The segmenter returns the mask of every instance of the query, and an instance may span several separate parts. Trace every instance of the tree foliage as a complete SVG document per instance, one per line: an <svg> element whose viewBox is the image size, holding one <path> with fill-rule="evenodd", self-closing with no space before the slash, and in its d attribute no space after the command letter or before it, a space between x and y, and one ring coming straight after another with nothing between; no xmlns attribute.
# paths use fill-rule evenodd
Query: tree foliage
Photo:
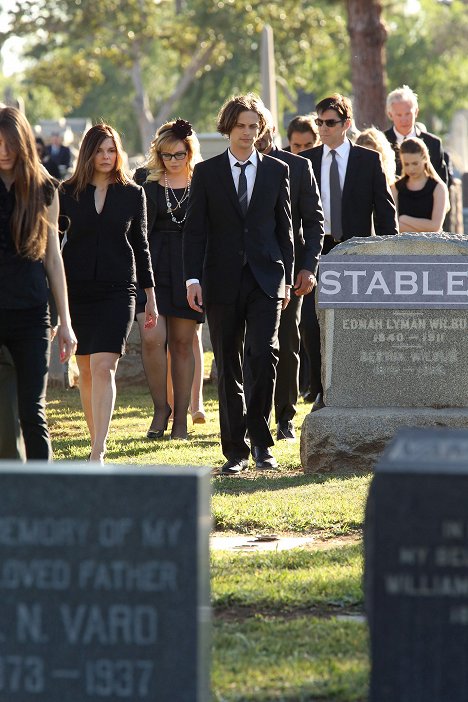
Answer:
<svg viewBox="0 0 468 702"><path fill-rule="evenodd" d="M24 73L23 92L32 99L36 91L53 96L54 110L60 110L66 115L88 115L94 119L106 119L124 132L132 150L138 150L164 118L179 115L189 118L199 131L213 131L218 107L230 94L251 89L260 91L260 53L261 31L266 22L274 29L280 114L295 111L298 91L313 93L318 99L333 91L352 93L346 11L347 0L186 0L17 0L17 9L12 14L11 33L27 39L26 53L34 62ZM408 15L405 0L381 0L388 33L387 52L388 87L409 83L421 96L421 118L434 128L438 121L446 127L455 108L466 106L468 73L467 56L468 19L464 0L454 0L449 8L431 0L422 0L419 13ZM42 101L35 100L35 111Z"/></svg>

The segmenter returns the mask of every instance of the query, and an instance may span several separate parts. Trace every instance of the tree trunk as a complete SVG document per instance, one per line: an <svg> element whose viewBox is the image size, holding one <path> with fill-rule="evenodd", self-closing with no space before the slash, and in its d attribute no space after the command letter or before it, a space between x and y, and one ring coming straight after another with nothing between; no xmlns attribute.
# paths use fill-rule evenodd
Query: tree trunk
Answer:
<svg viewBox="0 0 468 702"><path fill-rule="evenodd" d="M348 31L350 39L352 79L355 113L355 120L358 128L362 129L373 125L383 129L386 123L385 105L386 97L386 65L385 44L387 36L387 32L382 19L382 6L380 0L346 0L348 15Z"/></svg>
<svg viewBox="0 0 468 702"><path fill-rule="evenodd" d="M148 150L155 131L155 121L149 105L148 95L143 83L141 64L139 56L135 54L133 61L131 74L133 84L135 91L134 103L135 113L138 121L141 140L141 145L144 152Z"/></svg>

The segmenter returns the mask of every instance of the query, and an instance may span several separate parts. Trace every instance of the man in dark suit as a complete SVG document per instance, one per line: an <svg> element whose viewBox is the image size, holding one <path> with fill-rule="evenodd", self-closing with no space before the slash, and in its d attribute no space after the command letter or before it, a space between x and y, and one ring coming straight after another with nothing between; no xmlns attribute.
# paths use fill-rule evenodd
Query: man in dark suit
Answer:
<svg viewBox="0 0 468 702"><path fill-rule="evenodd" d="M399 156L399 147L404 139L408 137L417 137L423 140L427 145L431 162L444 184L449 185L449 176L441 140L435 135L420 129L416 124L416 119L419 111L417 95L413 92L409 86L405 85L394 90L387 96L386 106L389 119L393 122L393 126L384 132L395 152L397 169L396 174L401 175L401 164Z"/></svg>
<svg viewBox="0 0 468 702"><path fill-rule="evenodd" d="M57 132L53 132L51 135L51 143L46 148L46 155L59 167L62 178L66 172L70 167L71 163L71 151L69 147L63 145L61 135Z"/></svg>
<svg viewBox="0 0 468 702"><path fill-rule="evenodd" d="M288 146L285 147L285 151L298 155L303 151L314 147L319 139L313 115L298 115L291 120L288 126L287 131Z"/></svg>
<svg viewBox="0 0 468 702"><path fill-rule="evenodd" d="M318 116L316 120L322 145L303 152L302 156L309 158L320 190L324 212L325 235L322 255L328 253L340 242L356 236L371 236L374 228L376 235L393 235L399 233L395 205L377 152L352 144L346 136L352 120L352 107L349 99L339 94L335 94L320 101L315 108ZM320 332L317 320L310 344L316 349L311 363L311 392L317 391L317 398L311 410L318 409L323 405L321 377L320 346Z"/></svg>
<svg viewBox="0 0 468 702"><path fill-rule="evenodd" d="M297 155L277 148L274 144L275 127L271 113L267 110L267 129L256 143L256 147L261 153L278 159L288 164L290 177L291 205L295 254L295 269L293 294L287 308L282 312L279 330L279 358L274 401L277 426L277 439L294 441L295 437L293 424L298 396L300 335L299 328L303 296L310 295L315 287L319 259L323 244L323 213L317 184L309 161Z"/></svg>
<svg viewBox="0 0 468 702"><path fill-rule="evenodd" d="M222 450L227 460L221 469L223 474L236 475L247 468L250 449L258 469L276 468L277 464L270 450L274 442L269 427L278 355L278 332L281 310L287 306L293 281L294 251L290 207L288 167L282 162L258 153L253 146L266 127L263 104L257 96L251 94L231 98L222 108L218 116L217 131L229 137L229 149L222 154L195 165L183 238L183 254L188 303L199 312L205 305L218 373L219 408ZM243 386L243 348L246 329L249 334L249 361L254 379L246 408Z"/></svg>

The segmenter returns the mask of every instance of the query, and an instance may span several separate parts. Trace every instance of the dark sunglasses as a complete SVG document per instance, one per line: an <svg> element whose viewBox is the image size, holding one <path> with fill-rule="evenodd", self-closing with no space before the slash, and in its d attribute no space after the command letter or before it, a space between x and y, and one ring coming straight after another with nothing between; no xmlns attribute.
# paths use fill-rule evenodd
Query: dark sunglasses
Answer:
<svg viewBox="0 0 468 702"><path fill-rule="evenodd" d="M182 151L173 154L165 152L161 152L160 155L163 161L169 161L173 159L173 158L177 160L182 160L186 157L187 153L188 152Z"/></svg>
<svg viewBox="0 0 468 702"><path fill-rule="evenodd" d="M315 122L318 127L322 127L324 124L328 127L331 128L335 126L337 124L345 122L343 121L345 120L340 120L328 119L324 120L316 117Z"/></svg>

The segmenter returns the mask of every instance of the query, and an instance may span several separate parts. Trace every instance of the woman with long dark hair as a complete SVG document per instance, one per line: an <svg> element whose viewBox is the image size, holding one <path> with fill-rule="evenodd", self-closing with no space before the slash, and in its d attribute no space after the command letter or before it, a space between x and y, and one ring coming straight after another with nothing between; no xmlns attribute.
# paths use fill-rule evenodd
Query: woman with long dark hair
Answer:
<svg viewBox="0 0 468 702"><path fill-rule="evenodd" d="M182 239L191 181L194 165L201 160L199 142L189 123L179 118L166 123L159 128L152 142L146 167L137 170L135 176L136 182L142 182L147 196L148 216L148 232L152 259L155 272L157 298L160 315L158 326L148 334L144 335L143 299L137 301L137 317L142 335L142 357L154 408L152 421L147 436L152 439L160 439L164 435L171 412L167 391L168 349L170 353L173 394L173 423L171 439L187 440L187 411L189 406L195 364L193 346L196 324L203 321L204 316L190 308L187 301L182 265Z"/></svg>
<svg viewBox="0 0 468 702"><path fill-rule="evenodd" d="M76 340L70 322L65 279L60 251L57 226L58 198L55 185L39 161L32 129L23 114L14 107L0 108L0 344L9 349L16 370L19 416L28 459L50 460L52 456L51 444L46 420L45 401L50 349L50 320L48 306L48 283L52 291L60 319L58 334L59 351L62 362L69 359L76 347Z"/></svg>
<svg viewBox="0 0 468 702"><path fill-rule="evenodd" d="M144 327L145 332L156 325L157 313L154 291L154 281L146 233L146 203L143 189L131 181L124 172L122 145L118 134L110 125L97 124L87 132L81 145L74 175L61 186L60 201L61 226L66 231L63 249L63 255L70 296L70 311L78 341L76 356L80 374L80 392L82 404L91 439L90 461L103 462L106 450L106 442L116 397L115 375L120 356L125 352L125 345L134 317L137 284L145 290Z"/></svg>

